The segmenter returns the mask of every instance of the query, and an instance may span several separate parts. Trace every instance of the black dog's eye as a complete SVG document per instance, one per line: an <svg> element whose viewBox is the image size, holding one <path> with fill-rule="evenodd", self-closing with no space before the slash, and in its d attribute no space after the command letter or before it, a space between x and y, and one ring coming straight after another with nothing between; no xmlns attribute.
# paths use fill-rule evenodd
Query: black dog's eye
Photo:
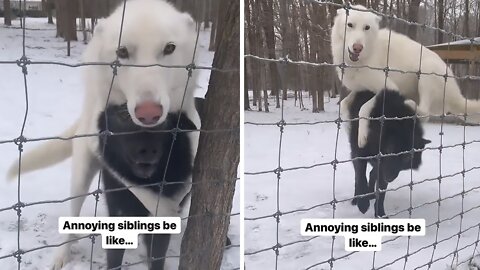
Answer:
<svg viewBox="0 0 480 270"><path fill-rule="evenodd" d="M364 28L365 30L369 30L370 28L369 24L368 26L367 24Z"/></svg>
<svg viewBox="0 0 480 270"><path fill-rule="evenodd" d="M129 53L127 48L123 46L121 46L117 49L116 53L119 58L124 59L130 58L129 57Z"/></svg>
<svg viewBox="0 0 480 270"><path fill-rule="evenodd" d="M165 55L169 55L172 54L175 50L176 49L176 45L172 43L168 43L165 47L163 51L164 56Z"/></svg>
<svg viewBox="0 0 480 270"><path fill-rule="evenodd" d="M347 26L351 28L353 28L353 24L352 23L348 23Z"/></svg>

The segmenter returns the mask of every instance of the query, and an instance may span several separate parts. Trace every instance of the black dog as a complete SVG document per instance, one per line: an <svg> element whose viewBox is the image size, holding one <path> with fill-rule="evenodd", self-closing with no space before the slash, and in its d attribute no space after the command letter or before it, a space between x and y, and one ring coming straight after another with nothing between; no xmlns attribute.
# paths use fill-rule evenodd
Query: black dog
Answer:
<svg viewBox="0 0 480 270"><path fill-rule="evenodd" d="M361 196L375 191L376 182L380 191L375 204L375 217L381 217L385 216L384 206L385 192L389 183L396 179L401 170L418 169L421 163L422 152L412 152L378 158L374 157L379 154L394 154L415 149L423 149L430 141L423 138L423 130L420 121L413 118L409 118L401 120L384 120L381 137L381 120L370 120L367 142L364 148L358 148L358 121L352 121L349 134L351 149L351 155L355 171L355 197L352 201L352 205L357 205L362 214L368 210L370 204L369 200L375 198L375 194ZM376 101L370 117L377 118L383 115L387 118L413 117L415 113L414 109L405 104L405 98L395 91L384 90L375 97ZM352 103L349 108L350 119L358 118L358 114L362 105L375 96L374 92L366 91L356 92ZM369 184L366 177L367 163L370 163L373 167L370 173ZM368 159L354 159L358 157L373 157ZM385 105L382 104L385 99Z"/></svg>
<svg viewBox="0 0 480 270"><path fill-rule="evenodd" d="M99 152L104 163L103 176L103 181L106 192L106 199L110 216L150 216L149 212L133 193L126 189L119 191L107 191L126 187L119 181L118 177L126 178L131 185L147 185L151 184L148 188L161 195L170 198L177 195L189 185L187 181L192 175L193 159L190 140L186 132L179 132L175 134L170 131L178 127L183 130L193 130L197 127L184 114L174 113L169 114L165 122L156 127L147 129L135 125L127 111L125 106L110 106L99 116L98 127L100 131L105 131L108 123L108 130L117 133L130 133L128 134L100 137ZM165 258L171 235L165 234L144 235L148 253L152 258ZM125 249L108 249L107 254L107 265L108 269L121 266ZM150 269L164 269L165 259L159 259L151 262Z"/></svg>

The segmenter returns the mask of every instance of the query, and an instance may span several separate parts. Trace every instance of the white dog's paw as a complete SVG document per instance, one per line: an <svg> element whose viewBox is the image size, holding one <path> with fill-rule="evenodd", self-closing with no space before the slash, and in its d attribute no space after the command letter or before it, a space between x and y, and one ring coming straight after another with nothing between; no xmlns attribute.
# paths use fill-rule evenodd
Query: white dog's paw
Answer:
<svg viewBox="0 0 480 270"><path fill-rule="evenodd" d="M417 106L416 102L410 99L406 99L404 102L404 104L411 108L411 109L415 111Z"/></svg>
<svg viewBox="0 0 480 270"><path fill-rule="evenodd" d="M61 269L69 262L70 258L70 250L69 248L61 247L58 251L55 256L54 263L51 269L54 270L59 270Z"/></svg>
<svg viewBox="0 0 480 270"><path fill-rule="evenodd" d="M363 148L365 147L367 143L368 131L368 123L369 123L367 119L359 119L358 139L358 146L359 148Z"/></svg>
<svg viewBox="0 0 480 270"><path fill-rule="evenodd" d="M367 142L367 136L365 135L363 135L359 133L358 140L358 144L359 148L364 148L366 146Z"/></svg>

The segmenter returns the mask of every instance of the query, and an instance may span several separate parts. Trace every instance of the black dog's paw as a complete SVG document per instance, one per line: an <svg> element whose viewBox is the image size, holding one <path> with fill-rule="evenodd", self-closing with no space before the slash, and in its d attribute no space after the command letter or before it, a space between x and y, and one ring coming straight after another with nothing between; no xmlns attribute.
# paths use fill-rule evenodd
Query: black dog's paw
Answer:
<svg viewBox="0 0 480 270"><path fill-rule="evenodd" d="M364 214L366 213L369 208L370 204L369 200L365 198L361 198L357 199L357 206L361 213Z"/></svg>
<svg viewBox="0 0 480 270"><path fill-rule="evenodd" d="M369 199L367 198L353 198L351 202L352 205L357 205L357 206L361 213L365 214L369 208L370 204Z"/></svg>

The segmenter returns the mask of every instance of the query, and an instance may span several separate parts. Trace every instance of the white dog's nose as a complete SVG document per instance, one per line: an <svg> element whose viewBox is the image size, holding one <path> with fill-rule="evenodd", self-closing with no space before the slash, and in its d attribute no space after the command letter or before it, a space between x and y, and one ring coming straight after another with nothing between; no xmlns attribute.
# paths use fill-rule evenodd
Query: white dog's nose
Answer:
<svg viewBox="0 0 480 270"><path fill-rule="evenodd" d="M354 43L356 44L353 44L352 48L353 46L353 49L354 53L359 54L363 49L363 45L358 43Z"/></svg>
<svg viewBox="0 0 480 270"><path fill-rule="evenodd" d="M147 101L137 105L135 109L135 117L142 123L146 125L151 125L156 124L163 114L163 106L157 103L151 101Z"/></svg>

